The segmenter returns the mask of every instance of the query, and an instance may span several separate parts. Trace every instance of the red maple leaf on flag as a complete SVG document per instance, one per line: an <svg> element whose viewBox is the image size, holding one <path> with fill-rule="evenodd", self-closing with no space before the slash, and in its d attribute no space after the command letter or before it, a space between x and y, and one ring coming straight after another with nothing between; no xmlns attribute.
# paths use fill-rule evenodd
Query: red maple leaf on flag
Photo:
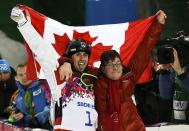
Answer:
<svg viewBox="0 0 189 131"><path fill-rule="evenodd" d="M113 45L111 46L105 46L101 43L97 43L94 47L93 45L91 49L91 54L89 62L89 65L93 65L94 62L99 61L101 54L105 51L112 49ZM92 44L98 37L99 36L91 37L91 36L89 32L89 31L82 33L80 33L75 30L74 29L73 35L73 39L81 39L85 41L89 44L92 45Z"/></svg>
<svg viewBox="0 0 189 131"><path fill-rule="evenodd" d="M64 51L65 53L65 50L67 46L67 44L68 44L70 40L66 33L62 36L61 36L54 34L55 40L55 44L52 44L57 53L58 53L61 57Z"/></svg>
<svg viewBox="0 0 189 131"><path fill-rule="evenodd" d="M73 32L73 39L81 39L85 41L89 44L91 45L93 42L94 41L98 38L96 37L91 37L89 33L89 31L82 33L80 33L75 30Z"/></svg>
<svg viewBox="0 0 189 131"><path fill-rule="evenodd" d="M105 51L112 49L113 46L105 46L101 43L97 43L96 45L91 47L91 54L89 62L89 65L93 65L94 62L99 61L101 54ZM55 40L55 44L52 44L57 53L61 56L65 51L66 47L70 40L67 34L66 33L62 36L61 36L54 34ZM89 31L82 33L80 33L75 30L73 32L73 39L80 39L85 41L89 44L92 45L92 43L96 40L98 36L94 37L91 37Z"/></svg>
<svg viewBox="0 0 189 131"><path fill-rule="evenodd" d="M105 51L112 49L113 46L103 46L103 44L101 43L96 44L92 49L91 52L91 56L89 61L89 65L93 65L94 62L99 61L101 54Z"/></svg>

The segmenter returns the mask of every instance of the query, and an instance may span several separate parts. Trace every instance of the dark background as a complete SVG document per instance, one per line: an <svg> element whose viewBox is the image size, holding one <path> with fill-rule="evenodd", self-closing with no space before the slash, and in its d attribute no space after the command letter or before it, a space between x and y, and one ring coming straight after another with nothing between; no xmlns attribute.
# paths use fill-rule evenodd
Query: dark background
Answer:
<svg viewBox="0 0 189 131"><path fill-rule="evenodd" d="M10 13L12 8L18 3L26 5L51 18L52 18L64 24L77 26L81 25L85 25L85 0L1 0L0 7L0 30L1 30L6 33L7 36L13 39L18 41L22 41L21 35L20 34L16 28L16 23L11 20L10 17ZM144 18L154 14L157 10L161 9L165 11L168 17L165 31L163 33L162 38L164 38L173 37L176 33L177 31L182 30L183 30L188 33L189 31L189 25L188 27L189 21L189 0L136 0L137 6L136 4L137 10L137 15L136 19ZM116 1L119 2L119 0Z"/></svg>

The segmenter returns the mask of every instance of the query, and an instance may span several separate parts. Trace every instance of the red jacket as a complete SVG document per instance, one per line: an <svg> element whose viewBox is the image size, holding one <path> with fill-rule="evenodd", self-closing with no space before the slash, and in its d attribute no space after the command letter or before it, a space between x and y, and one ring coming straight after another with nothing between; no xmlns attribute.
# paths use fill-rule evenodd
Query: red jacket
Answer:
<svg viewBox="0 0 189 131"><path fill-rule="evenodd" d="M143 123L140 117L137 112L137 110L131 98L131 97L134 93L135 86L141 75L148 64L150 60L151 56L151 51L158 39L162 31L164 26L156 21L155 21L148 32L144 39L137 49L135 53L130 61L128 65L128 67L130 71L129 73L123 75L121 79L116 81L111 80L105 77L101 78L98 79L94 88L95 92L95 97L96 109L98 113L98 131L145 131L145 128ZM116 90L115 91L113 87L110 91L111 86L116 88Z"/></svg>

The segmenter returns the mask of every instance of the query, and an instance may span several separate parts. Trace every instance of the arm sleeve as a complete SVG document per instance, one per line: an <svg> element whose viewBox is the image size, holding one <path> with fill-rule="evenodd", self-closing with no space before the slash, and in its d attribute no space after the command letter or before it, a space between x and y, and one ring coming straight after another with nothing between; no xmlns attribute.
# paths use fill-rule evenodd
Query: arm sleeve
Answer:
<svg viewBox="0 0 189 131"><path fill-rule="evenodd" d="M107 129L105 129L106 121L106 116L105 118L106 114L105 116L106 110L106 106L107 102L106 104L108 98L107 97L106 91L107 85L101 81L99 81L97 80L94 90L95 96L95 107L98 113L98 131L102 131Z"/></svg>
<svg viewBox="0 0 189 131"><path fill-rule="evenodd" d="M183 85L183 89L184 87L189 93L189 74L187 70L186 72L178 76L177 75L178 79L180 79Z"/></svg>
<svg viewBox="0 0 189 131"><path fill-rule="evenodd" d="M63 56L59 58L58 61L58 62L60 66L64 64L64 62L69 62L67 63L73 64L72 60L71 59L71 58L64 56Z"/></svg>
<svg viewBox="0 0 189 131"><path fill-rule="evenodd" d="M59 57L55 50L53 49L52 45L51 45L45 41L42 37L34 28L31 24L30 22L26 22L23 26L19 27L18 28L25 40L34 54L41 67L44 69L42 70L55 70L58 65L58 61L57 58Z"/></svg>
<svg viewBox="0 0 189 131"><path fill-rule="evenodd" d="M53 100L57 101L61 94L59 90L57 90L57 79L55 76L55 71L57 68L59 64L58 65L58 60L59 56L56 52L51 44L46 42L34 28L28 20L23 26L19 27L18 28L25 40L34 54L36 59L40 65L44 73L45 79L47 79L49 86L50 87Z"/></svg>
<svg viewBox="0 0 189 131"><path fill-rule="evenodd" d="M46 106L43 111L36 114L35 117L37 118L39 122L43 124L48 121L50 113L50 106Z"/></svg>
<svg viewBox="0 0 189 131"><path fill-rule="evenodd" d="M151 57L151 53L152 49L157 42L157 39L158 41L160 35L163 30L164 25L161 24L155 20L149 29L149 30L142 42L136 50L135 54L134 54L129 63L128 66L130 70L133 74L136 77L132 77L134 78L133 80L135 84L139 79L144 70L147 66L150 61Z"/></svg>

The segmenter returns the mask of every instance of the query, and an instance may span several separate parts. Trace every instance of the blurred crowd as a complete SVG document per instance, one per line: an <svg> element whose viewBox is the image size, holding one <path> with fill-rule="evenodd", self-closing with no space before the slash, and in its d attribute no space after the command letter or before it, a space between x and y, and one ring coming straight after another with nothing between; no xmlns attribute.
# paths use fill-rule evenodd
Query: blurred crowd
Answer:
<svg viewBox="0 0 189 131"><path fill-rule="evenodd" d="M26 74L26 64L19 64L16 69L13 69L7 60L3 59L0 59L0 113L0 117L6 119L7 119L8 122L18 126L25 127L37 128L50 129L49 119L50 101L51 97L50 96L50 90L46 80L40 79L36 81L32 81L27 79Z"/></svg>

